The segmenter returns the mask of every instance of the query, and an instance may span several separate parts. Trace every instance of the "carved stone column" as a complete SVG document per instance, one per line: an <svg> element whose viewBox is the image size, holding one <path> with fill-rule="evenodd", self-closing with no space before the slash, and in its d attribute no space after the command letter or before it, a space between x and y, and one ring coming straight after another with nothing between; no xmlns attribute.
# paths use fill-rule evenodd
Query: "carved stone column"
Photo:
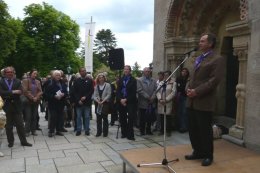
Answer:
<svg viewBox="0 0 260 173"><path fill-rule="evenodd" d="M226 26L226 30L231 34L229 35L233 37L233 43L234 53L237 57L239 62L239 70L238 83L236 87L237 108L236 119L236 124L232 126L229 130L229 134L222 137L224 138L231 141L241 145L244 145L244 132L245 120L246 92L247 87L246 86L247 65L248 55L248 45L250 41L250 32L247 21L241 21L239 22L233 23Z"/></svg>
<svg viewBox="0 0 260 173"><path fill-rule="evenodd" d="M239 63L239 78L238 83L236 87L237 108L236 120L236 124L229 129L229 135L238 139L239 141L240 139L242 144L243 143L244 125L245 113L245 109L246 89L246 81L247 61L247 56L248 58L247 51L248 47L240 47L234 49L234 54L238 57Z"/></svg>

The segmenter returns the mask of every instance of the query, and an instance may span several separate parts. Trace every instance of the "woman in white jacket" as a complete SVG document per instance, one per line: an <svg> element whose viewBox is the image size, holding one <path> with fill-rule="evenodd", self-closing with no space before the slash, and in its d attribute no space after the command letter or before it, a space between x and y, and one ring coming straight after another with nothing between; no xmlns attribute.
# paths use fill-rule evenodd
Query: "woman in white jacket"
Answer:
<svg viewBox="0 0 260 173"><path fill-rule="evenodd" d="M161 122L161 126L160 133L163 134L164 134L164 111L166 114L166 128L167 136L170 136L171 134L172 115L172 106L173 98L175 94L176 88L176 84L174 80L170 79L166 84L165 92L163 87L158 91L156 95L158 100L158 113L160 116ZM165 71L164 74L164 80L165 80L170 76L171 72L172 71ZM163 84L164 81L163 80L159 86L162 84ZM166 105L166 110L164 110L164 106Z"/></svg>
<svg viewBox="0 0 260 173"><path fill-rule="evenodd" d="M97 75L96 82L96 86L94 92L94 101L98 104L96 113L97 119L97 132L96 137L102 136L101 135L103 131L103 137L107 137L108 133L108 122L109 104L109 100L111 96L111 88L110 84L106 82L106 78L104 74L102 73L101 73ZM103 123L102 121L103 119Z"/></svg>

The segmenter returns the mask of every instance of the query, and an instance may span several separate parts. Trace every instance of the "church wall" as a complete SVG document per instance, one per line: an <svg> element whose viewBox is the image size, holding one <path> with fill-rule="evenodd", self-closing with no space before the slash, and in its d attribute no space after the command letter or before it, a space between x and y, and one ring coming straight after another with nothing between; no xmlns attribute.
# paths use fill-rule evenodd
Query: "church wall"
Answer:
<svg viewBox="0 0 260 173"><path fill-rule="evenodd" d="M260 16L260 0L248 0L249 4L249 20L251 31L251 42L249 46L248 59L247 83L246 101L245 118L245 142L247 147L255 149L260 151L260 140L259 136L260 132Z"/></svg>
<svg viewBox="0 0 260 173"><path fill-rule="evenodd" d="M165 29L167 16L169 9L171 1L169 0L154 0L155 5L154 16L154 45L153 50L154 48L153 59L153 75L156 79L158 71L162 71L165 70L164 57L164 51Z"/></svg>

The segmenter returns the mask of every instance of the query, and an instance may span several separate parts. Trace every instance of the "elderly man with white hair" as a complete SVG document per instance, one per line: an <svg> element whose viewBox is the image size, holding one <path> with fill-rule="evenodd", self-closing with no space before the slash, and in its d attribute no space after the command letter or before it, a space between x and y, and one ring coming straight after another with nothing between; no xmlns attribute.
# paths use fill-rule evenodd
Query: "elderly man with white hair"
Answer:
<svg viewBox="0 0 260 173"><path fill-rule="evenodd" d="M56 135L63 136L62 130L64 120L63 122L63 118L64 114L63 112L65 104L65 100L68 95L67 89L67 85L64 85L66 84L62 82L61 77L62 73L58 70L54 70L52 74L53 74L53 78L49 85L47 87L45 91L45 95L47 99L50 116L50 125L49 132L48 136L53 138L55 129L56 129Z"/></svg>
<svg viewBox="0 0 260 173"><path fill-rule="evenodd" d="M151 128L151 123L156 120L155 119L154 108L155 110L155 97L156 99L155 91L157 87L156 80L152 78L151 77L151 70L149 67L145 67L143 70L143 76L137 80L137 86L138 100L138 104L140 119L140 131L141 135L146 135L144 134L151 135L152 135ZM153 119L154 117L154 121Z"/></svg>

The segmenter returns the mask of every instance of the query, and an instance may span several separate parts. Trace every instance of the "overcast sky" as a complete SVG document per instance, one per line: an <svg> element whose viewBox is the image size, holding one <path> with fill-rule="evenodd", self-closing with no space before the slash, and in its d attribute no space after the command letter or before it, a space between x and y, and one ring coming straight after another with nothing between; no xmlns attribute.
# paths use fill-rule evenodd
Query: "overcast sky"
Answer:
<svg viewBox="0 0 260 173"><path fill-rule="evenodd" d="M118 47L124 49L125 59L125 64L133 66L136 61L143 68L147 66L152 62L153 54L153 28L154 6L154 0L45 0L45 2L52 6L56 9L70 16L72 20L75 20L80 26L81 33L80 35L84 43L85 27L85 23L89 23L92 16L96 26L95 33L102 29L110 29L115 35ZM23 18L24 14L23 8L32 3L38 3L42 4L43 0L3 0L8 5L10 16Z"/></svg>

